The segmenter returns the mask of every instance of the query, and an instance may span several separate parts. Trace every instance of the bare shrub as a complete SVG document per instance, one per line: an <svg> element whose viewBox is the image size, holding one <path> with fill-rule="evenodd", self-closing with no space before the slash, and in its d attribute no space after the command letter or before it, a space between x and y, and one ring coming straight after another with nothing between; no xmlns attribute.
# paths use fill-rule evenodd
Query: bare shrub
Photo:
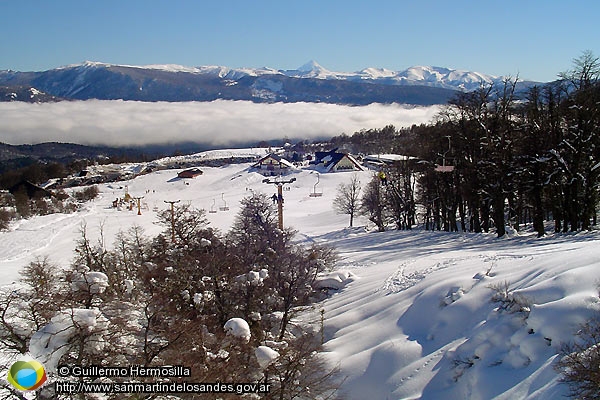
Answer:
<svg viewBox="0 0 600 400"><path fill-rule="evenodd" d="M84 190L74 192L73 196L79 201L83 202L92 200L96 198L98 196L99 192L98 187L94 185L95 186L90 186L83 189Z"/></svg>
<svg viewBox="0 0 600 400"><path fill-rule="evenodd" d="M491 301L499 304L499 310L511 313L523 313L527 317L531 309L532 302L525 296L510 289L510 283L506 281L505 282L488 286L494 293L492 296Z"/></svg>
<svg viewBox="0 0 600 400"><path fill-rule="evenodd" d="M561 351L562 357L556 367L563 375L562 381L569 385L571 397L581 399L600 399L600 320L596 318L585 323L575 335L575 339L573 343L564 345Z"/></svg>
<svg viewBox="0 0 600 400"><path fill-rule="evenodd" d="M14 211L10 211L4 208L0 208L0 231L3 230L7 230L9 227L11 221L16 218L16 214Z"/></svg>

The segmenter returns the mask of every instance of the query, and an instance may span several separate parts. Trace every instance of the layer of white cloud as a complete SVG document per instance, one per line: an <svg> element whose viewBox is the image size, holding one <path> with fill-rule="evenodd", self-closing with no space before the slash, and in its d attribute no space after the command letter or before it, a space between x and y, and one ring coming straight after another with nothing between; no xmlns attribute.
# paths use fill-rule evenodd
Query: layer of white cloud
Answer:
<svg viewBox="0 0 600 400"><path fill-rule="evenodd" d="M17 102L0 103L0 142L12 144L31 144L54 141L96 145L124 146L175 143L189 141L218 146L264 140L281 139L285 137L309 139L334 136L343 133L351 134L362 129L381 128L390 124L399 128L431 121L439 110L438 106L424 107L411 107L395 104L390 105L374 104L356 107L329 104L295 103L258 104L245 101L190 102L180 103L88 100L84 101L32 104Z"/></svg>

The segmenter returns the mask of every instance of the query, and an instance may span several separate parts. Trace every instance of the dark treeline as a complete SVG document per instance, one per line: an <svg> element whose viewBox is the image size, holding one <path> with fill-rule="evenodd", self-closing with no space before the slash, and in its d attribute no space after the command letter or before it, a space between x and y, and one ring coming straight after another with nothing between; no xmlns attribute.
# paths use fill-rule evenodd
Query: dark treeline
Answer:
<svg viewBox="0 0 600 400"><path fill-rule="evenodd" d="M87 158L83 157L71 160L65 159L56 161L30 158L4 161L0 162L0 189L7 189L14 185L23 181L28 181L35 184L40 184L52 178L63 178L71 174L77 174L86 168L91 164L113 164L132 162L144 162L154 160L153 156L142 154L121 154L108 157L93 157Z"/></svg>
<svg viewBox="0 0 600 400"><path fill-rule="evenodd" d="M39 184L53 178L63 178L71 174L77 174L92 164L112 164L142 162L146 162L169 156L178 156L212 149L213 147L199 143L180 142L171 144L143 145L136 147L123 147L91 146L69 143L50 142L26 145L11 145L0 142L0 189L7 189L14 185L23 181Z"/></svg>
<svg viewBox="0 0 600 400"><path fill-rule="evenodd" d="M587 230L596 223L600 166L600 61L590 52L584 52L573 64L573 69L560 74L560 80L541 86L534 86L524 93L516 93L517 78L507 78L500 84L482 86L479 90L459 94L446 105L432 124L397 130L391 126L333 138L334 145L351 145L354 151L369 153L397 153L417 157L386 168L388 182L383 191L387 196L381 203L389 221L394 221L400 230L420 221L429 229L482 232L494 228L499 236L504 236L508 225L518 230L526 223L532 223L534 229L540 236L545 234L545 221L554 221L555 232ZM402 205L401 219L395 216L399 209L390 206L394 203ZM454 167L452 171L441 172L439 166ZM370 182L365 195L374 190Z"/></svg>

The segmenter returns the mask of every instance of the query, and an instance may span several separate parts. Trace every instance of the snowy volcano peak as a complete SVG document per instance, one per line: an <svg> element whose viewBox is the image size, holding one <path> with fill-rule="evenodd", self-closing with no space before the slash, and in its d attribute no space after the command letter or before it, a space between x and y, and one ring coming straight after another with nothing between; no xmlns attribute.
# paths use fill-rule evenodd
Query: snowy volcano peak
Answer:
<svg viewBox="0 0 600 400"><path fill-rule="evenodd" d="M319 63L314 60L310 60L310 61L297 68L297 71L304 72L315 72L326 71L326 69L322 67Z"/></svg>
<svg viewBox="0 0 600 400"><path fill-rule="evenodd" d="M332 72L323 67L319 63L314 60L311 60L294 70L281 71L286 75L291 77L304 78L331 79L338 79L340 74L341 73Z"/></svg>

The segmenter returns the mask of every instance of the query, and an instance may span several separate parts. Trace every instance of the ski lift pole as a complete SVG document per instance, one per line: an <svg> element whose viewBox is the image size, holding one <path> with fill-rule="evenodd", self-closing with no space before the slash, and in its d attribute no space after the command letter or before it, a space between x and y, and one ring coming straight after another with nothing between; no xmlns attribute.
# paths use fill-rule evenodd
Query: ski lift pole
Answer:
<svg viewBox="0 0 600 400"><path fill-rule="evenodd" d="M280 230L283 230L283 195L282 191L283 185L281 184L277 185L278 191L278 197L277 201L278 205L278 226Z"/></svg>
<svg viewBox="0 0 600 400"><path fill-rule="evenodd" d="M278 194L277 192L278 214L278 226L280 230L283 230L283 185L291 183L297 180L296 178L292 178L286 181L273 180L273 181L267 178L263 180L263 183L269 184L273 184L277 186Z"/></svg>
<svg viewBox="0 0 600 400"><path fill-rule="evenodd" d="M138 212L137 216L138 215L142 215L141 210L141 199L145 197L143 196L141 197L131 197L135 200L136 200Z"/></svg>
<svg viewBox="0 0 600 400"><path fill-rule="evenodd" d="M167 200L163 201L168 204L170 204L171 219L172 235L172 241L174 244L175 240L175 227L174 208L174 204L178 203L182 200L172 201L165 201Z"/></svg>

